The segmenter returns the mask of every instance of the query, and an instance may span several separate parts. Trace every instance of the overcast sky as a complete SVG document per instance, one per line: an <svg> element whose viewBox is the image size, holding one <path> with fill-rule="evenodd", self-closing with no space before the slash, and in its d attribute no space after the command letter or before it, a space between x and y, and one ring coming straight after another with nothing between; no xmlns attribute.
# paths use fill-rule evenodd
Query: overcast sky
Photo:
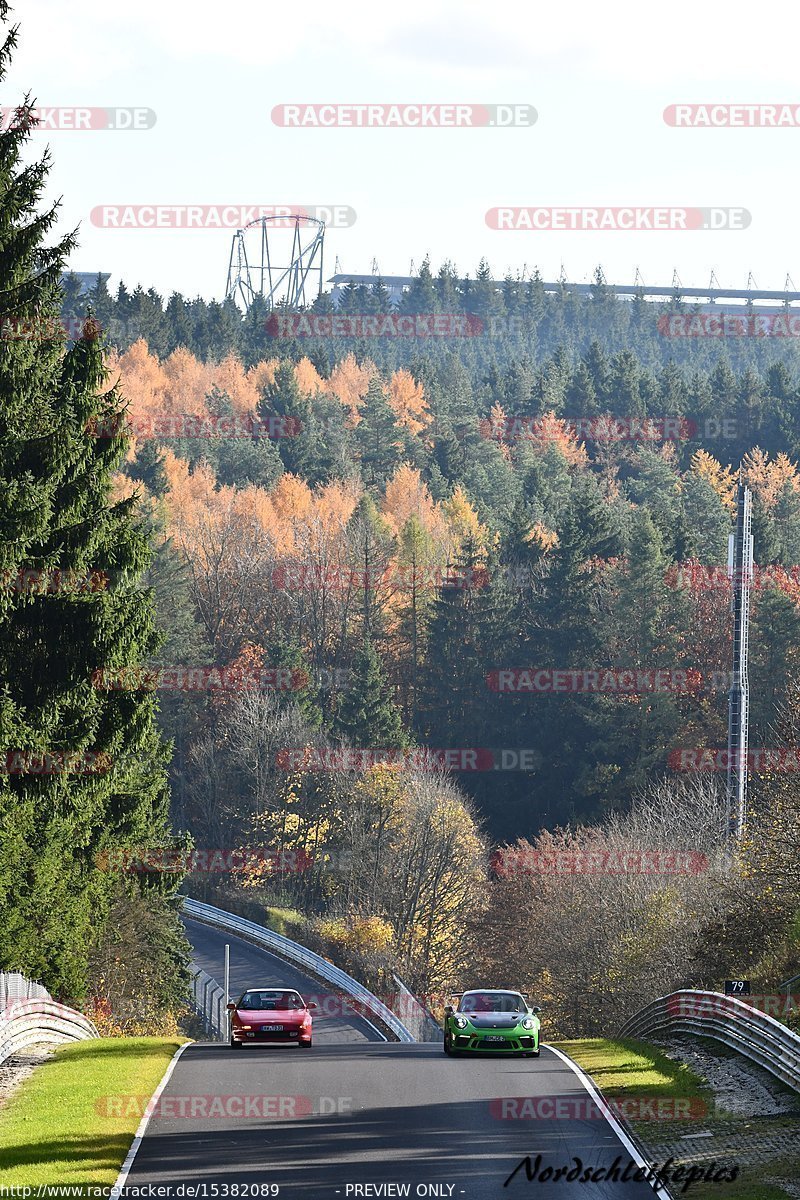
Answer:
<svg viewBox="0 0 800 1200"><path fill-rule="evenodd" d="M342 205L356 210L355 223L326 233L326 272L370 272L374 258L384 274L403 273L429 253L434 269L447 258L466 274L485 256L497 275L537 265L545 278L588 279L600 263L609 281L632 281L637 266L648 283L670 283L675 268L684 284L706 285L712 268L724 286L745 286L750 271L761 288L782 288L788 270L800 289L797 192L800 128L670 128L662 114L670 103L774 103L800 106L797 76L798 8L789 0L764 6L741 0L700 7L625 0L578 0L557 4L417 0L271 3L267 0L139 0L134 4L109 4L107 0L25 0L16 7L21 43L0 103L14 106L29 89L43 106L142 107L156 112L155 126L141 130L37 131L34 142L53 151L50 197L63 196L62 228L80 227L80 246L70 262L75 270L111 272L111 281L219 298L223 295L232 231L223 229L109 229L92 224L91 211L107 205ZM534 126L507 128L285 128L272 123L276 104L409 102L532 104L539 116ZM487 210L500 206L663 206L746 209L752 217L746 230L511 231L488 228Z"/></svg>

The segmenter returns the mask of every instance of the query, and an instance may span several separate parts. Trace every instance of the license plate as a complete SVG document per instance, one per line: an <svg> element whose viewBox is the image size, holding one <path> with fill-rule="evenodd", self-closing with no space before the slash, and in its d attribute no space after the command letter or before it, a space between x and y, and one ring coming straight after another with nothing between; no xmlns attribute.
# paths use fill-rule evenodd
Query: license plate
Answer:
<svg viewBox="0 0 800 1200"><path fill-rule="evenodd" d="M284 1028L283 1025L262 1025L261 1030L263 1032L268 1032L283 1031Z"/></svg>
<svg viewBox="0 0 800 1200"><path fill-rule="evenodd" d="M490 1035L483 1038L483 1040L487 1042L498 1043L505 1043L507 1039L505 1037L497 1035Z"/></svg>

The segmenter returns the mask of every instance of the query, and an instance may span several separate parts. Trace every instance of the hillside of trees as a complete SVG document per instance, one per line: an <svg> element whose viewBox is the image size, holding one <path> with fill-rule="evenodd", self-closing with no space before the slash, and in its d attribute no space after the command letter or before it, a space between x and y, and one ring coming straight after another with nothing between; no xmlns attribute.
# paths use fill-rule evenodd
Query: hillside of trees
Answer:
<svg viewBox="0 0 800 1200"><path fill-rule="evenodd" d="M510 901L560 932L562 958L577 905L592 907L602 882L606 934L580 963L585 989L625 1012L648 982L623 970L651 945L664 945L656 986L717 981L713 972L745 968L725 912L746 913L769 946L766 972L791 974L794 902L785 867L759 861L734 887L721 856L723 774L682 774L673 769L681 748L725 748L731 593L724 565L739 466L725 441L715 456L690 424L674 437L604 437L582 439L571 414L655 413L746 412L763 430L791 417L798 388L784 363L736 375L724 360L689 378L674 364L655 376L628 350L610 358L596 341L576 362L560 352L526 374L527 386L512 402L468 371L455 352L443 373L387 368L348 352L325 375L308 356L263 359L248 368L233 352L205 362L183 346L161 358L141 339L107 357L108 376L125 394L131 442L116 485L118 498L136 497L158 549L150 573L164 644L151 660L164 730L173 741L173 821L201 847L261 847L267 858L240 871L190 876L190 891L263 919L264 907L294 915L294 934L371 979L393 966L425 992L462 977L486 939L457 936L474 921L501 921ZM752 595L752 747L793 746L785 715L795 693L800 625L800 473L790 454L753 443L742 451L741 474L753 491L756 573ZM709 867L696 878L561 879L497 873L492 856L502 844L536 846L553 837L573 844L708 849ZM630 694L507 693L497 686L498 671L530 668L679 673L685 687ZM377 765L341 754L344 748L405 754L473 748L478 769ZM779 821L772 809L773 780L753 787L775 848L796 814L792 777L786 775L787 802ZM563 966L552 979L549 1003L567 1031L580 1029L573 978ZM172 667L217 667L228 683L194 687ZM535 989L545 967L521 941L517 969ZM764 877L781 873L773 907L754 905ZM288 436L250 434L278 415ZM485 968L504 975L502 941ZM285 854L301 856L302 870L282 869ZM280 667L292 686L273 686ZM516 428L508 414L536 419Z"/></svg>
<svg viewBox="0 0 800 1200"><path fill-rule="evenodd" d="M501 404L482 419L468 380L453 364L453 387L444 393L401 368L383 376L373 362L346 355L326 378L307 360L267 360L247 370L234 356L206 365L182 348L161 360L140 340L107 364L126 396L133 439L118 487L120 496L140 495L162 545L155 580L166 638L159 663L226 667L248 653L264 668L291 666L305 672L306 686L276 693L277 703L299 705L312 727L355 746L385 748L377 737L384 720L407 745L529 750L528 770L463 771L460 778L494 838L530 835L541 827L623 806L683 747L725 746L730 590L724 567L738 474L706 449L677 439L587 442L551 408L513 439ZM753 595L753 746L764 745L795 669L799 625L800 475L789 456L753 446L742 456L743 477L753 490L757 577ZM641 696L506 693L493 682L493 673L510 668L686 671L693 686ZM607 412L619 411L619 366L595 348L573 369L551 361L538 372L535 386L571 390L579 377L605 380ZM161 704L171 723L181 717L180 756L189 753L196 725L203 730L209 697L176 700L165 691ZM295 420L299 434L271 439L246 432L273 413ZM206 437L158 437L157 421L170 431L185 412L205 423ZM746 383L719 366L703 386L736 395ZM381 681L379 705L360 714L357 703L372 671ZM628 355L626 361L637 394L659 385ZM240 420L243 437L218 436L211 419Z"/></svg>
<svg viewBox="0 0 800 1200"><path fill-rule="evenodd" d="M0 971L20 971L93 1014L105 1033L175 1032L187 996L189 948L178 917L182 890L281 927L384 992L397 972L421 995L493 979L532 990L547 1007L548 1037L605 1031L652 996L680 985L718 986L724 976L749 976L761 992L798 972L800 783L785 763L799 761L800 543L800 376L790 340L665 339L656 306L617 299L599 277L591 297L545 296L539 279L493 281L483 263L472 281L424 265L400 311L469 317L469 337L285 338L264 311L121 288L84 297L64 270L76 240L53 235L57 209L42 206L50 158L27 162L32 109L24 103L0 139ZM724 567L739 472L753 491L756 573L752 593L752 747L787 752L754 770L747 835L731 859L725 839L722 771L682 770L695 750L724 747L731 590ZM388 297L380 284L344 294L344 315L388 313ZM522 681L539 672L596 682L535 691ZM0 83L17 39L1 0ZM661 868L611 870L601 864L632 854ZM61 319L80 322L77 338L58 334ZM590 856L600 870L557 867ZM320 298L312 315L330 316L331 297ZM635 683L597 688L622 673Z"/></svg>

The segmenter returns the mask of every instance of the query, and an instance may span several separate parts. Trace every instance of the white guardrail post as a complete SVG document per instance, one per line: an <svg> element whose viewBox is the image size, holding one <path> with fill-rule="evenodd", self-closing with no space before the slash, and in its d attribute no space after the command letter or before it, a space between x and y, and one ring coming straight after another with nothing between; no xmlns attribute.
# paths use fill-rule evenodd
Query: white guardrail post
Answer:
<svg viewBox="0 0 800 1200"><path fill-rule="evenodd" d="M687 1034L710 1038L720 1042L762 1067L774 1076L800 1091L800 1037L776 1019L740 999L714 992L695 990L680 990L653 1001L625 1022L618 1036L645 1039L654 1034Z"/></svg>
<svg viewBox="0 0 800 1200"><path fill-rule="evenodd" d="M300 966L304 966L325 981L337 985L346 994L359 1002L366 1012L377 1018L400 1042L414 1043L416 1039L404 1024L372 993L357 981L325 959L297 943L253 922L187 897L182 906L186 916L225 932L236 934Z"/></svg>
<svg viewBox="0 0 800 1200"><path fill-rule="evenodd" d="M0 1065L27 1046L43 1043L52 1043L56 1044L100 1037L93 1023L81 1013L54 1001L40 998L33 998L13 1002L0 1012Z"/></svg>

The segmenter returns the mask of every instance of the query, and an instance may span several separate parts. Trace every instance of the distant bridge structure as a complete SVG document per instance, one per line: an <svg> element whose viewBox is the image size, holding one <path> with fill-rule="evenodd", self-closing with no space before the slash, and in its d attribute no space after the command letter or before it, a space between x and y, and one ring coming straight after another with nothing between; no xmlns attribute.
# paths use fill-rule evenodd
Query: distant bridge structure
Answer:
<svg viewBox="0 0 800 1200"><path fill-rule="evenodd" d="M620 297L632 300L639 297L650 301L679 299L688 302L696 301L700 311L723 312L727 305L739 312L749 304L761 313L782 313L793 303L800 302L800 291L789 289L789 276L785 289L731 288L720 287L713 271L709 287L684 287L676 277L671 285L646 285L637 272L637 279L632 284L602 283L607 289ZM419 277L412 275L391 275L336 273L328 280L333 286L331 295L334 305L339 304L344 287L381 283L386 289L392 302L398 303ZM599 283L572 283L563 278L555 281L542 281L541 286L546 294L574 293L578 295L589 295L598 291ZM498 290L503 288L505 281L499 280L494 283ZM467 281L453 279L455 286ZM521 278L520 283L530 282Z"/></svg>

